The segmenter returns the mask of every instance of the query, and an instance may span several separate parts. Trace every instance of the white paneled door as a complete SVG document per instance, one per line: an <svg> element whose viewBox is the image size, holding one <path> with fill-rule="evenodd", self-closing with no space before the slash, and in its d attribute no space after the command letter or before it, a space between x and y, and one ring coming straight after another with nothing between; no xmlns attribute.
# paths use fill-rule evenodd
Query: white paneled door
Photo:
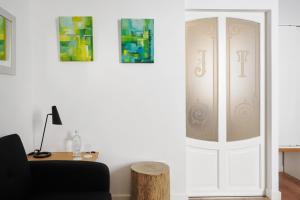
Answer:
<svg viewBox="0 0 300 200"><path fill-rule="evenodd" d="M265 24L264 13L238 12L210 12L188 11L186 15L186 61L187 83L187 146L187 189L189 197L208 196L262 196L265 192L265 45Z"/></svg>

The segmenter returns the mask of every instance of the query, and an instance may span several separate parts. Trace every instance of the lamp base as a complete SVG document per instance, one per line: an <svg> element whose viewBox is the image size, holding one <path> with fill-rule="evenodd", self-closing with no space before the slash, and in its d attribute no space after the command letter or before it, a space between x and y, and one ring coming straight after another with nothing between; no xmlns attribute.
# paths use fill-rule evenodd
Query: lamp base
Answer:
<svg viewBox="0 0 300 200"><path fill-rule="evenodd" d="M39 149L35 149L34 151L29 153L30 154L26 154L29 156L32 156L39 153L41 151Z"/></svg>
<svg viewBox="0 0 300 200"><path fill-rule="evenodd" d="M35 158L46 158L51 156L51 153L49 152L39 152L41 151L37 149L32 152L27 155L29 156L33 156Z"/></svg>
<svg viewBox="0 0 300 200"><path fill-rule="evenodd" d="M46 158L51 156L51 153L49 152L37 152L33 154L33 157L36 158Z"/></svg>

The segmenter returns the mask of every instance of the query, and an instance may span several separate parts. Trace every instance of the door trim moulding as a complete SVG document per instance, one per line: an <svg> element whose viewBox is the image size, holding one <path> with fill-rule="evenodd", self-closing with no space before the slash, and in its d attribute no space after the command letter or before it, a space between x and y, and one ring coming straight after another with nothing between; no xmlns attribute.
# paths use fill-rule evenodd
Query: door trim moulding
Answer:
<svg viewBox="0 0 300 200"><path fill-rule="evenodd" d="M276 122L278 118L278 104L275 98L278 92L274 86L278 80L278 62L273 62L277 59L278 51L278 44L276 42L278 37L278 33L276 31L277 26L273 19L277 16L272 10L268 9L249 9L251 10L243 9L185 9L185 12L191 11L208 12L261 12L265 14L265 112L266 118L265 127L266 131L265 138L265 155L266 153L265 162L265 174L266 182L265 195L273 200L281 200L281 192L279 191L278 160L278 125L272 122Z"/></svg>

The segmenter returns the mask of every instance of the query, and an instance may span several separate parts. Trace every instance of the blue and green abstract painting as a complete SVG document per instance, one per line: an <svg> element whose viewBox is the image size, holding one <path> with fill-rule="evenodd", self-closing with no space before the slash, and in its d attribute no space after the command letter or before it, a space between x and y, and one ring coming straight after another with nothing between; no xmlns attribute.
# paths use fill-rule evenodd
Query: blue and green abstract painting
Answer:
<svg viewBox="0 0 300 200"><path fill-rule="evenodd" d="M77 16L72 17L59 17L59 27L60 49L60 61L93 61L93 30L92 17L89 16L85 17Z"/></svg>
<svg viewBox="0 0 300 200"><path fill-rule="evenodd" d="M0 60L6 60L6 18L2 16L0 16Z"/></svg>
<svg viewBox="0 0 300 200"><path fill-rule="evenodd" d="M121 59L123 63L154 63L154 19L121 19L121 55L122 59Z"/></svg>

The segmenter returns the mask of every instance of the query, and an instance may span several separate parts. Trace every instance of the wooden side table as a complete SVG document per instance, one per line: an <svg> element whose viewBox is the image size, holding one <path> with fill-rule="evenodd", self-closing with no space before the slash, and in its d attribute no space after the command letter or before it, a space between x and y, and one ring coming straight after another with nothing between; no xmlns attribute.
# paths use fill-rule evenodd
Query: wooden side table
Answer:
<svg viewBox="0 0 300 200"><path fill-rule="evenodd" d="M285 153L294 152L300 152L300 146L283 146L279 148L279 152L283 153L282 154L282 164L283 172L285 172Z"/></svg>
<svg viewBox="0 0 300 200"><path fill-rule="evenodd" d="M132 186L132 200L170 200L170 183L169 166L163 163L157 162L140 162L142 163L137 163L131 166Z"/></svg>
<svg viewBox="0 0 300 200"><path fill-rule="evenodd" d="M73 153L71 152L52 152L52 155L50 157L44 158L35 158L31 155L26 158L30 161L35 161L52 160L74 160L73 157ZM90 158L86 158L85 159L84 154L87 154L83 152L81 154L81 161L91 161L96 162L98 158L99 152L97 152L90 154L93 156Z"/></svg>

